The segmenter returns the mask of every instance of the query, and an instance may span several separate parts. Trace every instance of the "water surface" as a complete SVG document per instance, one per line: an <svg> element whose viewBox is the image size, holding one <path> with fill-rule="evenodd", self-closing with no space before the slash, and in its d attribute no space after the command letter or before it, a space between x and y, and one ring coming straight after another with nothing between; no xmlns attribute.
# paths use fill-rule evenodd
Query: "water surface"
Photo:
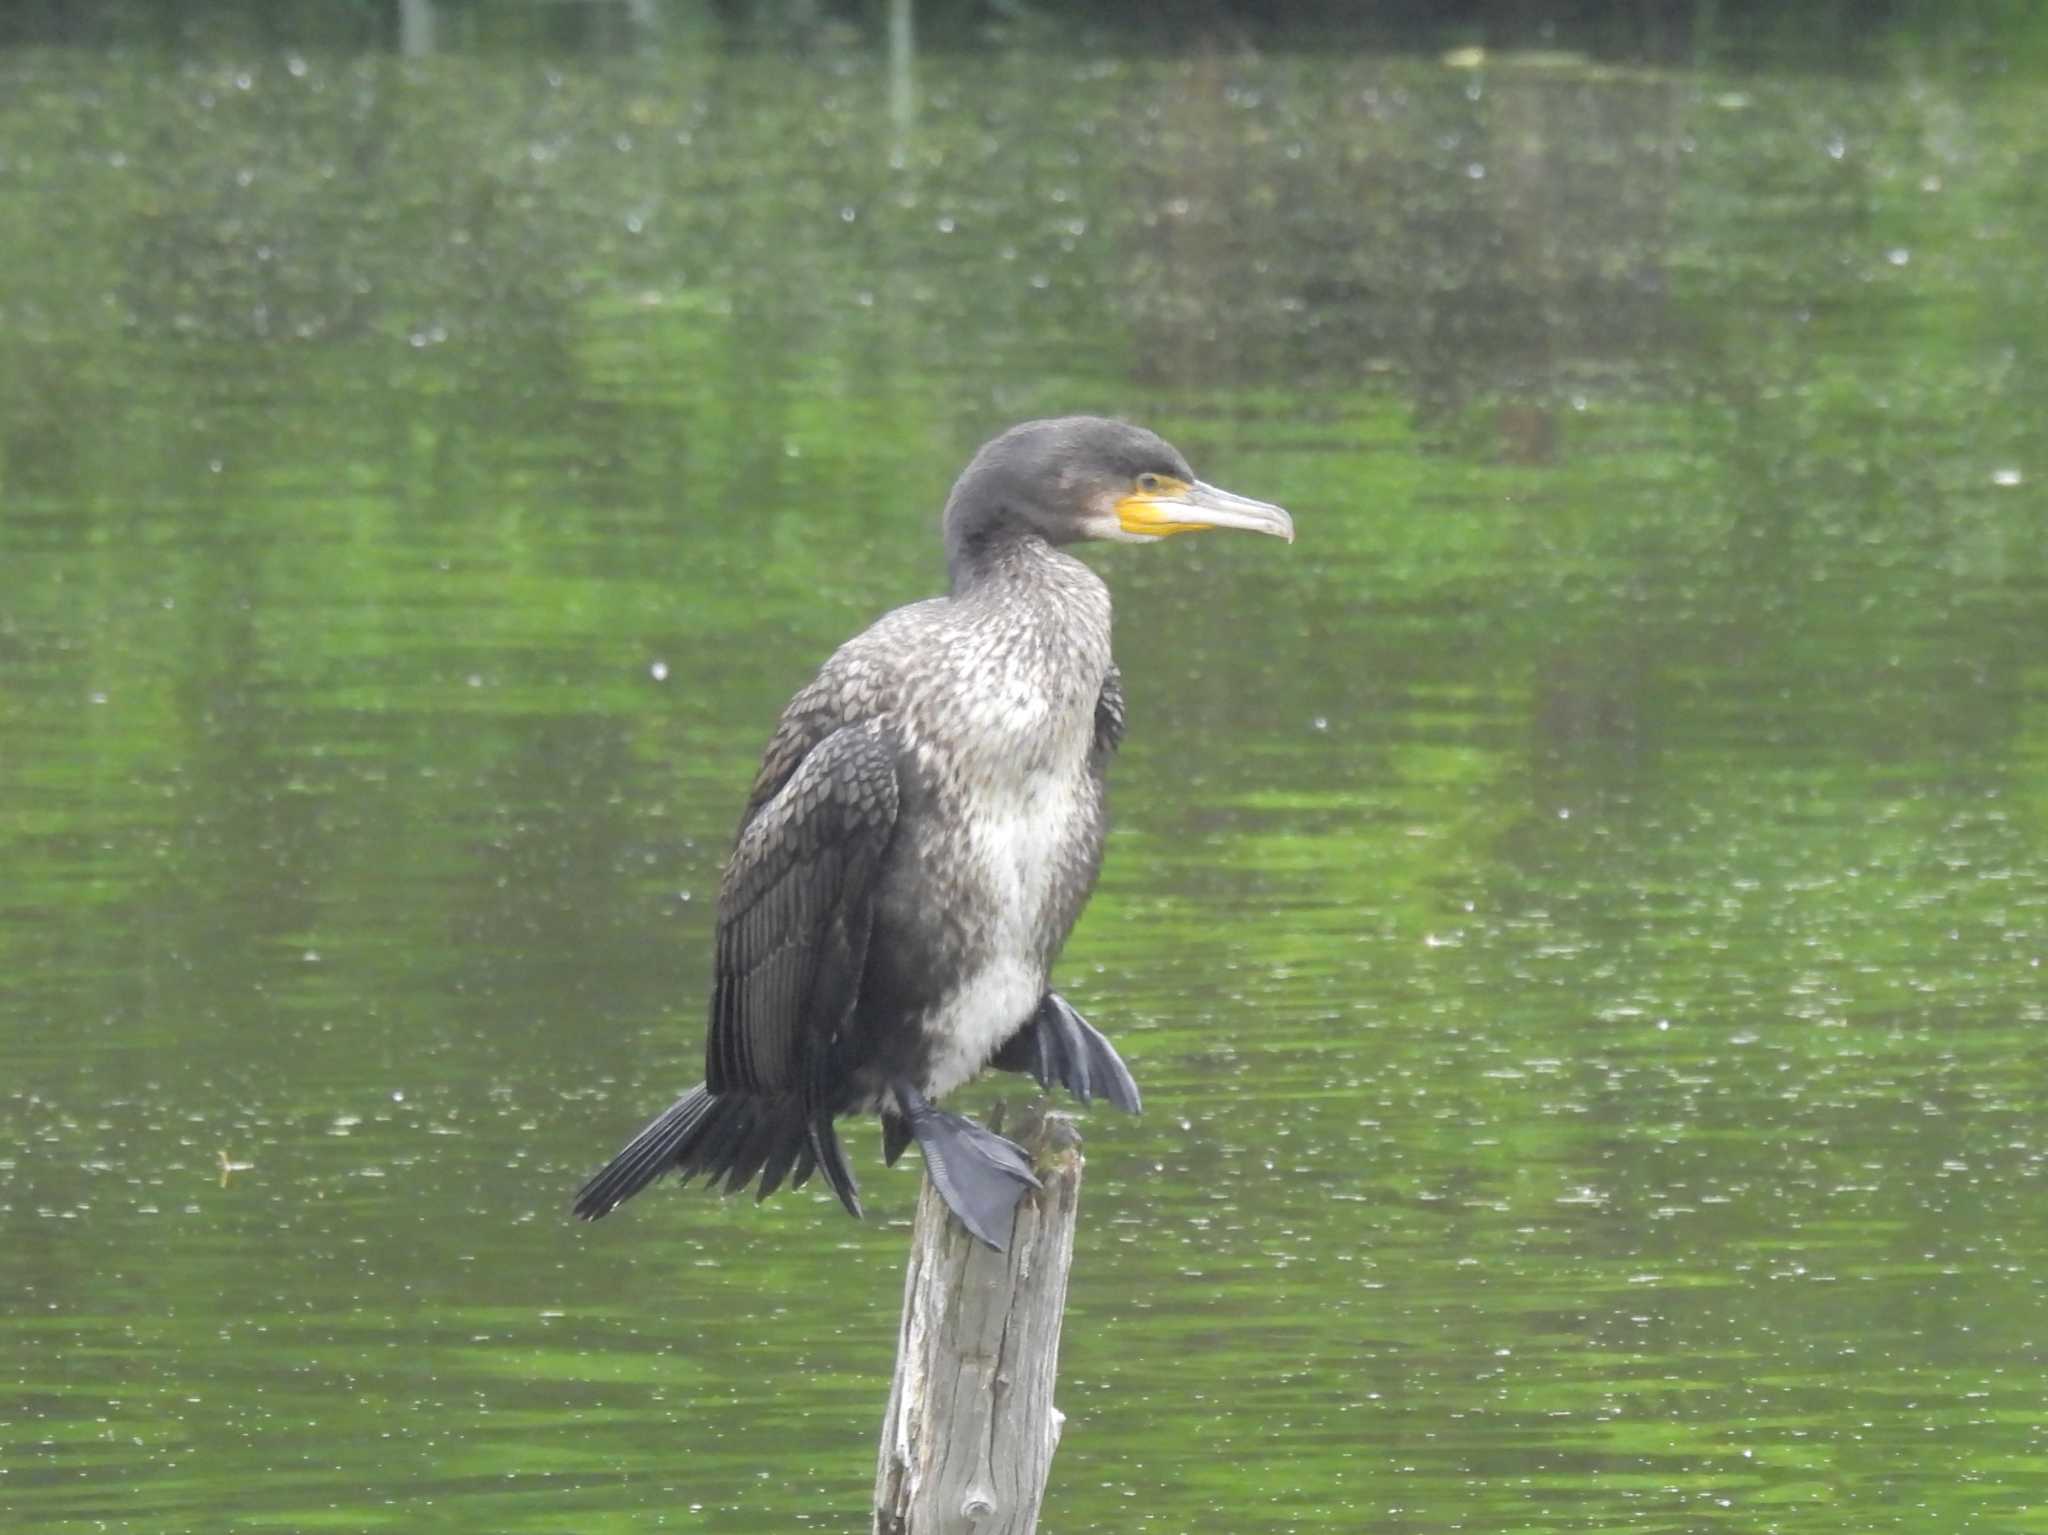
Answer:
<svg viewBox="0 0 2048 1535"><path fill-rule="evenodd" d="M815 1190L755 1205L660 1189L594 1228L566 1218L575 1184L698 1070L716 870L776 710L835 642L942 580L935 511L973 446L1015 418L1102 409L1158 426L1213 480L1291 506L1301 537L1102 549L1132 712L1107 871L1059 978L1137 1071L1147 1114L1093 1113L1047 1527L1065 1531L2048 1530L2042 1029L2048 1016L2048 556L2043 556L2048 94L2019 35L1994 52L1880 37L1839 70L1372 53L1323 46L926 49L905 88L880 37L829 25L766 48L687 31L583 52L526 39L403 58L276 38L11 48L0 76L0 1143L0 1511L34 1531L863 1529L917 1174L848 1135L871 1218L855 1225Z"/></svg>

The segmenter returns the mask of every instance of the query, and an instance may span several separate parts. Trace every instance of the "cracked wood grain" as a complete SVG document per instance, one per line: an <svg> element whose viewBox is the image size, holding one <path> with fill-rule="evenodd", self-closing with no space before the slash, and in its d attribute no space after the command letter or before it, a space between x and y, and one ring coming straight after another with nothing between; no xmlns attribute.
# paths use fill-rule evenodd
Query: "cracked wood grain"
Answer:
<svg viewBox="0 0 2048 1535"><path fill-rule="evenodd" d="M883 1426L874 1502L875 1535L1028 1535L1035 1530L1062 1418L1052 1402L1083 1162L1078 1134L1068 1116L1048 1113L1022 1126L1015 1139L1031 1153L1044 1188L1018 1202L1007 1252L997 1253L968 1236L926 1179L920 1197L909 1256L897 1367Z"/></svg>

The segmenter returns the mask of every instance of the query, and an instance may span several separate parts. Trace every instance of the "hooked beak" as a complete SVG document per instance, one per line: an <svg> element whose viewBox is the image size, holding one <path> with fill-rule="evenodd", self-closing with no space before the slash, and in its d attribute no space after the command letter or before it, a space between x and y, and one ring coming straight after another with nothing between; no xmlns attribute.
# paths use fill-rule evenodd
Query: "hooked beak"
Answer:
<svg viewBox="0 0 2048 1535"><path fill-rule="evenodd" d="M1241 496L1200 481L1184 482L1169 480L1154 491L1135 491L1117 501L1115 511L1123 532L1152 538L1212 528L1236 529L1280 537L1291 543L1294 535L1290 514L1277 505Z"/></svg>

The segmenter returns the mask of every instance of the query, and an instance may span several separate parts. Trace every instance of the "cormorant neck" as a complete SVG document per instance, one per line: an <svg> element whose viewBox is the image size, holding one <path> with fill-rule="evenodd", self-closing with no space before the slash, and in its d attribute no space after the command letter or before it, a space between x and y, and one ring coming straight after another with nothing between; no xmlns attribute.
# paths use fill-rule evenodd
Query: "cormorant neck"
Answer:
<svg viewBox="0 0 2048 1535"><path fill-rule="evenodd" d="M1038 568L1058 557L1050 544L1040 533L1012 522L981 521L978 525L948 528L947 551L950 592L955 598L1003 574Z"/></svg>

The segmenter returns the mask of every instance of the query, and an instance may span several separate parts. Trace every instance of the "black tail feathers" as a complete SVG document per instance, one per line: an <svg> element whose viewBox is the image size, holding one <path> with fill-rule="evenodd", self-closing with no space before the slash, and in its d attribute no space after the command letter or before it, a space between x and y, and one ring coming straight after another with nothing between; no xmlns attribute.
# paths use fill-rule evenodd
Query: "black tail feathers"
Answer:
<svg viewBox="0 0 2048 1535"><path fill-rule="evenodd" d="M713 1094L701 1083L651 1122L575 1195L574 1214L595 1221L673 1168L685 1181L700 1174L732 1193L760 1175L759 1197L764 1198L787 1180L791 1187L801 1186L818 1168L850 1215L861 1216L858 1191L828 1114L806 1115L799 1100Z"/></svg>

